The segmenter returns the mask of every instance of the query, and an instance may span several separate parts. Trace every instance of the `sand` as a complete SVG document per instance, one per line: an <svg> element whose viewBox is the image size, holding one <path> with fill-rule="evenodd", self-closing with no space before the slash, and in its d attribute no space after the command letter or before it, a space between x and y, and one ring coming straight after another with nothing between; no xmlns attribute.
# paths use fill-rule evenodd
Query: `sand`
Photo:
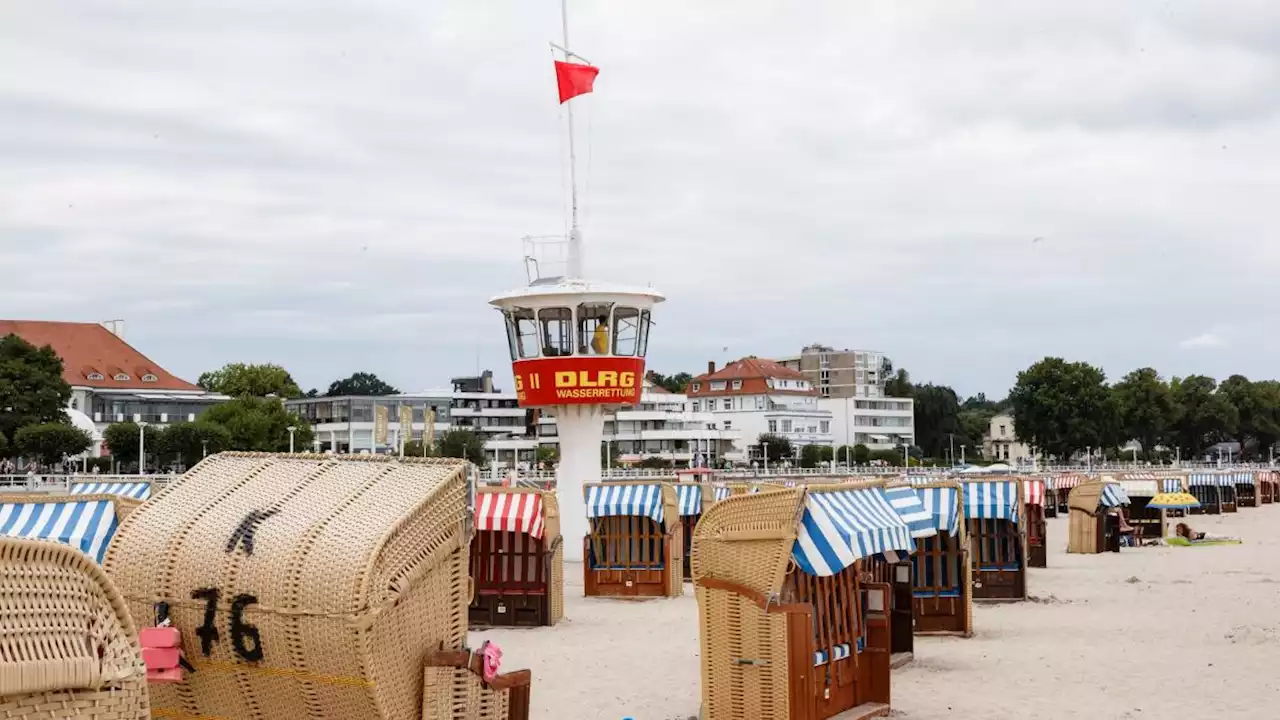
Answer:
<svg viewBox="0 0 1280 720"><path fill-rule="evenodd" d="M1280 719L1280 506L1268 506L1228 515L1191 517L1195 529L1245 538L1245 545L1189 548L1137 548L1099 555L1067 555L1065 518L1051 519L1049 569L1031 569L1028 603L977 606L974 638L916 638L915 661L893 674L893 718L922 720L947 717L992 720L1224 718ZM683 720L697 715L700 701L697 607L688 584L685 598L639 602L582 598L581 566L566 566L567 620L555 628L472 632L472 642L491 638L502 644L505 668L531 667L534 674L532 717L536 720L608 719Z"/></svg>

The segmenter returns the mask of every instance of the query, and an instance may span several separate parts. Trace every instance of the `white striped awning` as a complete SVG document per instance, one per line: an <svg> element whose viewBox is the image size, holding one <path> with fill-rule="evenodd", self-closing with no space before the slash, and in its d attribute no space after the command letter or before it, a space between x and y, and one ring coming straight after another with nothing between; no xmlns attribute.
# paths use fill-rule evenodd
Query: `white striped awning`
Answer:
<svg viewBox="0 0 1280 720"><path fill-rule="evenodd" d="M955 535L959 525L960 509L960 492L957 488L947 487L931 487L927 488L917 488L916 490L927 512L931 514L936 530Z"/></svg>
<svg viewBox="0 0 1280 720"><path fill-rule="evenodd" d="M498 492L496 493L479 493L476 499L475 522L477 531L511 531L525 533L534 538L542 538L544 530L542 499L538 493L521 492L517 493Z"/></svg>
<svg viewBox="0 0 1280 720"><path fill-rule="evenodd" d="M722 501L731 496L731 489L725 485L716 485L714 488L714 500L717 502Z"/></svg>
<svg viewBox="0 0 1280 720"><path fill-rule="evenodd" d="M881 487L825 492L810 492L806 494L804 512L792 555L799 568L810 575L831 576L850 566L860 558L898 551L909 553L915 549L908 527L894 510Z"/></svg>
<svg viewBox="0 0 1280 720"><path fill-rule="evenodd" d="M78 482L72 484L70 490L71 494L81 495L86 494L107 494L118 495L135 499L144 500L149 499L151 492L151 484L147 482Z"/></svg>
<svg viewBox="0 0 1280 720"><path fill-rule="evenodd" d="M1161 492L1159 482L1151 475L1149 479L1143 478L1135 478L1134 474L1124 476L1119 482L1120 486L1128 496L1135 497L1153 497Z"/></svg>
<svg viewBox="0 0 1280 720"><path fill-rule="evenodd" d="M909 528L912 538L924 538L931 537L937 534L937 529L934 525L932 515L925 507L917 491L910 487L885 488L885 494L891 506Z"/></svg>
<svg viewBox="0 0 1280 720"><path fill-rule="evenodd" d="M1231 473L1233 483L1236 485L1256 485L1255 478L1255 473L1251 471L1245 472L1235 472Z"/></svg>
<svg viewBox="0 0 1280 720"><path fill-rule="evenodd" d="M1181 477L1166 477L1161 480L1162 491L1166 493L1183 492L1183 481Z"/></svg>
<svg viewBox="0 0 1280 720"><path fill-rule="evenodd" d="M1219 487L1234 486L1234 481L1230 474L1218 473L1191 473L1188 477L1188 486L1214 486Z"/></svg>
<svg viewBox="0 0 1280 720"><path fill-rule="evenodd" d="M664 510L660 484L641 484L639 485L616 485L588 486L586 501L588 518L620 516L635 516L648 517L659 523L663 522Z"/></svg>
<svg viewBox="0 0 1280 720"><path fill-rule="evenodd" d="M1039 479L1028 479L1023 481L1024 499L1024 504L1040 506L1044 506L1045 494L1045 485L1043 481Z"/></svg>
<svg viewBox="0 0 1280 720"><path fill-rule="evenodd" d="M1016 523L1019 516L1016 498L1018 480L992 481L964 483L964 495L965 517L973 519L993 519L1006 520Z"/></svg>
<svg viewBox="0 0 1280 720"><path fill-rule="evenodd" d="M678 499L679 514L682 516L689 516L700 515L702 512L702 486L698 484L688 483L676 484Z"/></svg>
<svg viewBox="0 0 1280 720"><path fill-rule="evenodd" d="M1099 498L1099 506L1105 508L1111 508L1130 504L1129 499L1119 484L1115 483L1108 483L1104 485L1103 490Z"/></svg>
<svg viewBox="0 0 1280 720"><path fill-rule="evenodd" d="M108 500L93 500L80 502L22 502L0 503L0 536L57 541L76 548L88 555L97 562L101 563L108 545L118 526L116 511L113 502Z"/></svg>

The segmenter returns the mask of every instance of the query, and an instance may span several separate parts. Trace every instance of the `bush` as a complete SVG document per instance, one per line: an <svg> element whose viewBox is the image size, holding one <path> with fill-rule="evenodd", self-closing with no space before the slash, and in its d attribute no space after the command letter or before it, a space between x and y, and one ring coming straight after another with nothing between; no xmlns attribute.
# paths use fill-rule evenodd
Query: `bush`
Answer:
<svg viewBox="0 0 1280 720"><path fill-rule="evenodd" d="M861 465L865 465L869 463L871 459L871 452L867 445L861 443L854 446L854 453L853 455L855 464Z"/></svg>
<svg viewBox="0 0 1280 720"><path fill-rule="evenodd" d="M69 424L63 423L46 423L25 426L15 431L14 446L21 455L38 460L42 464L48 465L60 462L64 457L78 455L90 447L92 439L89 434Z"/></svg>
<svg viewBox="0 0 1280 720"><path fill-rule="evenodd" d="M900 467L903 463L903 459L902 454L893 450L878 450L870 452L870 461L881 461L888 465L895 467Z"/></svg>

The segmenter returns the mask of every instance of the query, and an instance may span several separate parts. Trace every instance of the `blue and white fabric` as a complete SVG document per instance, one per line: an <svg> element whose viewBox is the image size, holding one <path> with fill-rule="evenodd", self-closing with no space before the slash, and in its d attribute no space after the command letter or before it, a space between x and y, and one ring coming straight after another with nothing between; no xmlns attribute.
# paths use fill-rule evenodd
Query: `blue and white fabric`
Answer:
<svg viewBox="0 0 1280 720"><path fill-rule="evenodd" d="M966 518L1006 520L1017 523L1019 515L1017 504L1017 481L986 481L964 483L964 505Z"/></svg>
<svg viewBox="0 0 1280 720"><path fill-rule="evenodd" d="M678 498L679 514L682 516L689 516L700 515L702 511L702 487L698 484L677 484L676 487Z"/></svg>
<svg viewBox="0 0 1280 720"><path fill-rule="evenodd" d="M1229 474L1211 473L1191 473L1188 478L1188 486L1210 486L1221 487L1234 486L1234 481Z"/></svg>
<svg viewBox="0 0 1280 720"><path fill-rule="evenodd" d="M70 494L109 494L122 496L140 500L149 499L151 492L151 484L147 482L80 482L72 484Z"/></svg>
<svg viewBox="0 0 1280 720"><path fill-rule="evenodd" d="M917 491L910 487L885 488L885 494L893 508L907 525L913 538L922 538L931 537L937 534L937 529L934 524L932 516L925 507Z"/></svg>
<svg viewBox="0 0 1280 720"><path fill-rule="evenodd" d="M930 513L935 528L939 531L943 531L954 536L958 531L960 513L959 500L959 489L948 487L931 487L929 488L917 488L916 491L921 500L926 512Z"/></svg>
<svg viewBox="0 0 1280 720"><path fill-rule="evenodd" d="M12 502L0 503L0 536L54 541L75 547L101 564L108 545L118 526L114 503L107 499L77 502Z"/></svg>
<svg viewBox="0 0 1280 720"><path fill-rule="evenodd" d="M1183 484L1181 478L1164 478L1161 482L1163 492L1167 493L1182 492L1183 490Z"/></svg>
<svg viewBox="0 0 1280 720"><path fill-rule="evenodd" d="M1255 484L1253 472L1236 472L1231 474L1233 485L1253 485Z"/></svg>
<svg viewBox="0 0 1280 720"><path fill-rule="evenodd" d="M1108 483L1104 485L1103 490L1099 498L1099 506L1105 508L1112 508L1130 504L1129 499L1122 488L1117 484Z"/></svg>
<svg viewBox="0 0 1280 720"><path fill-rule="evenodd" d="M714 487L714 500L717 502L722 501L731 496L731 492L730 488L724 485L718 485Z"/></svg>
<svg viewBox="0 0 1280 720"><path fill-rule="evenodd" d="M908 554L915 549L908 527L894 510L881 487L860 489L807 493L799 533L793 547L793 558L802 571L814 576L831 576L848 567L861 558L898 551Z"/></svg>
<svg viewBox="0 0 1280 720"><path fill-rule="evenodd" d="M586 502L588 518L623 516L633 516L648 517L659 523L663 522L664 510L660 484L588 486Z"/></svg>

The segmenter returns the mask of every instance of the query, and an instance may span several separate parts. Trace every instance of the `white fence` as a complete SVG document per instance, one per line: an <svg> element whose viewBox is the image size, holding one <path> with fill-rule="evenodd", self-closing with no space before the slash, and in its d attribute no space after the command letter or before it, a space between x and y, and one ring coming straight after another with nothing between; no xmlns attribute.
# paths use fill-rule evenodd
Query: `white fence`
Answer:
<svg viewBox="0 0 1280 720"><path fill-rule="evenodd" d="M54 474L52 475L0 475L0 492L69 494L72 484L84 482L102 483L107 482L150 482L157 489L174 481L181 476L166 474L131 475L87 474Z"/></svg>

